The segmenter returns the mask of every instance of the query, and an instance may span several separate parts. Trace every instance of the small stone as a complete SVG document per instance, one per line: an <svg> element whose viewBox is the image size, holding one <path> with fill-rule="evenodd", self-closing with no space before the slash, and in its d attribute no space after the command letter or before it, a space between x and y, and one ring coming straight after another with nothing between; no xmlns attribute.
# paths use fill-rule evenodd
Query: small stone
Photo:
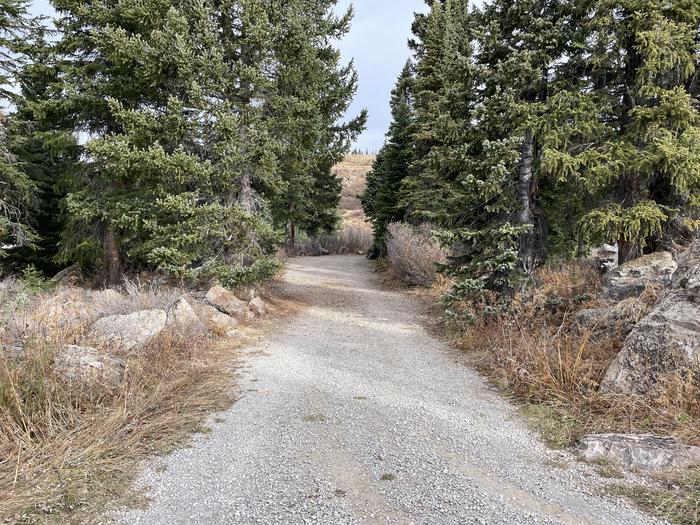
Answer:
<svg viewBox="0 0 700 525"><path fill-rule="evenodd" d="M263 300L259 297L254 297L248 304L249 308L256 317L260 317L265 315L267 311L266 305Z"/></svg>

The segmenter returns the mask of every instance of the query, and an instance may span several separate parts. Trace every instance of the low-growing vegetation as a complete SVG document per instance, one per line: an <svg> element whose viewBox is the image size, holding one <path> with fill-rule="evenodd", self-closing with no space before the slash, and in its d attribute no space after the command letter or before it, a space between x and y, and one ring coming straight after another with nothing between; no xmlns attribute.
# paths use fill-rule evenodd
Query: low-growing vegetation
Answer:
<svg viewBox="0 0 700 525"><path fill-rule="evenodd" d="M360 224L348 224L335 233L326 233L301 239L294 249L294 253L298 255L307 255L314 256L344 254L357 254L361 255L366 254L372 243L372 232L366 225Z"/></svg>
<svg viewBox="0 0 700 525"><path fill-rule="evenodd" d="M230 404L234 354L232 340L216 340L197 331L166 330L137 352L125 352L116 348L100 348L125 362L123 380L117 384L89 381L69 382L54 367L55 358L66 344L98 343L89 340L88 328L96 319L109 314L124 314L148 308L165 307L182 295L184 291L129 282L123 295L112 291L92 291L80 289L37 290L36 282L7 279L0 286L1 319L0 338L3 344L0 356L0 521L15 523L53 523L84 522L87 516L102 511L107 503L125 495L141 461L153 455L169 451L201 426L207 415ZM21 340L21 347L11 344Z"/></svg>
<svg viewBox="0 0 700 525"><path fill-rule="evenodd" d="M389 225L386 241L387 258L392 276L407 285L429 287L433 285L438 279L437 266L446 262L446 254L443 248L433 239L431 226L427 224L417 227L400 223L393 223Z"/></svg>

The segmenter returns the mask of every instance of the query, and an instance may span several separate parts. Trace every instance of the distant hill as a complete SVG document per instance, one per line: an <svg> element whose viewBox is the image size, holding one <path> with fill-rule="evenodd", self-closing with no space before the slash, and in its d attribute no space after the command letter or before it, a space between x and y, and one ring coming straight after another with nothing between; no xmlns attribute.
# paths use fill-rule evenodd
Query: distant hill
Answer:
<svg viewBox="0 0 700 525"><path fill-rule="evenodd" d="M337 165L333 170L342 181L343 186L341 195L340 208L341 213L344 223L364 223L366 219L362 210L359 195L363 193L366 183L366 175L371 170L375 155L349 155L346 159Z"/></svg>

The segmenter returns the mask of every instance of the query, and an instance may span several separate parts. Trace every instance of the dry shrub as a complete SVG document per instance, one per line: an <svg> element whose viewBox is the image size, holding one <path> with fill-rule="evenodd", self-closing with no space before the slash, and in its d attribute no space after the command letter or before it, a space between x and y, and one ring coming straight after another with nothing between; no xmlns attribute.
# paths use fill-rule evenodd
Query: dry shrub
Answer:
<svg viewBox="0 0 700 525"><path fill-rule="evenodd" d="M129 354L111 350L127 362L124 381L119 387L111 388L95 383L68 384L55 374L52 364L54 355L64 344L83 341L86 326L95 318L106 313L126 313L146 307L163 307L180 291L130 286L127 296L73 289L57 291L57 298L70 300L84 307L85 315L61 317L64 310L55 307L56 296L44 294L28 299L27 304L12 313L12 317L24 319L24 356L20 359L0 355L0 521L30 523L43 522L85 522L86 516L102 511L104 506L123 492L138 470L139 463L150 455L172 449L200 426L207 414L230 405L231 366L232 352L221 344L193 334L177 334L165 331L140 352ZM7 328L1 334L5 342L17 335Z"/></svg>
<svg viewBox="0 0 700 525"><path fill-rule="evenodd" d="M625 339L613 333L594 334L589 331L578 333L570 329L570 321L579 309L601 306L602 302L598 297L600 282L597 272L581 264L572 264L564 266L543 268L534 276L537 286L516 296L511 313L469 328L461 338L460 344L474 355L477 366L497 384L527 403L549 408L541 414L562 424L550 435L550 442L563 446L572 444L586 433L616 431L673 434L687 441L697 440L700 421L700 385L695 374L690 373L682 377L670 377L658 384L655 392L645 397L601 393L599 386L609 366L622 348ZM630 315L643 316L653 302L654 292L649 290L638 299L617 306L631 311Z"/></svg>
<svg viewBox="0 0 700 525"><path fill-rule="evenodd" d="M297 245L296 252L299 255L308 255L313 256L347 254L363 254L367 252L372 244L372 230L365 224L354 224L344 226L339 232L328 234L323 234L304 240Z"/></svg>
<svg viewBox="0 0 700 525"><path fill-rule="evenodd" d="M432 237L432 228L427 223L417 228L403 223L393 223L388 226L387 247L387 254L393 276L402 282L411 286L431 287L436 281L438 276L436 265L446 262L446 253Z"/></svg>

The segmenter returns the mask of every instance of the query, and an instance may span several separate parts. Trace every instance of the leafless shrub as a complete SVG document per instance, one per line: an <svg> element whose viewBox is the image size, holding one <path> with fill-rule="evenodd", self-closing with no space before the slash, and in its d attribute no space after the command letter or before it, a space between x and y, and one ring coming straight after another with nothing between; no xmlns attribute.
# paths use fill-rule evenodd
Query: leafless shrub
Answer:
<svg viewBox="0 0 700 525"><path fill-rule="evenodd" d="M401 223L393 223L388 227L387 246L387 253L393 275L402 282L412 286L431 287L437 279L437 272L436 265L446 261L446 253L432 237L430 225L425 224L419 227L415 227Z"/></svg>

